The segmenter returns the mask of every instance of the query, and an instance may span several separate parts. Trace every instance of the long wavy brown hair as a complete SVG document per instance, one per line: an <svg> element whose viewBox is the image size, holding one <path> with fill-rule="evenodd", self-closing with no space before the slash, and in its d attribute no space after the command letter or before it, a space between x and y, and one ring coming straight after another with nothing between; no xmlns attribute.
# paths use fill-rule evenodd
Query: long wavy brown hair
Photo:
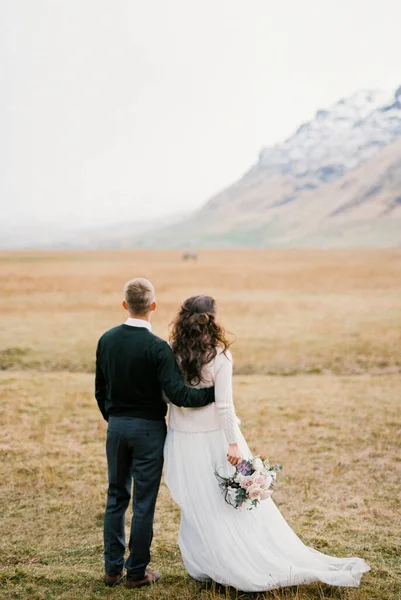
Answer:
<svg viewBox="0 0 401 600"><path fill-rule="evenodd" d="M211 296L199 295L188 298L182 305L176 317L171 325L170 342L173 351L177 359L182 375L189 385L198 385L202 380L202 370L204 366L214 359L220 347L225 354L231 344L227 338L224 328L216 322L216 302Z"/></svg>

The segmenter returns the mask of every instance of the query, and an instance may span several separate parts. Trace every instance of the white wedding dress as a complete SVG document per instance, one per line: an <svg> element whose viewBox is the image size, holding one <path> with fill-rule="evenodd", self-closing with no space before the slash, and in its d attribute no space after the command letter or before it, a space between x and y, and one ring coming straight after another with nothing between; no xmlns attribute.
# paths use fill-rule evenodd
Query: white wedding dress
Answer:
<svg viewBox="0 0 401 600"><path fill-rule="evenodd" d="M237 442L244 459L252 456L239 427L232 399L232 358L219 351L214 361L205 367L203 376L206 381L197 387L206 387L215 384L215 403L202 408L192 409L180 408L170 404L169 411L169 426L165 448L165 480L174 499L181 509L179 544L185 566L190 576L199 581L214 581L247 592L267 591L286 586L319 582L339 586L358 586L363 573L370 569L361 558L337 558L323 554L305 545L285 521L272 499L262 502L258 508L250 511L236 510L225 502L214 473L217 468L222 475L231 474L234 469L229 464L226 457L228 443Z"/></svg>

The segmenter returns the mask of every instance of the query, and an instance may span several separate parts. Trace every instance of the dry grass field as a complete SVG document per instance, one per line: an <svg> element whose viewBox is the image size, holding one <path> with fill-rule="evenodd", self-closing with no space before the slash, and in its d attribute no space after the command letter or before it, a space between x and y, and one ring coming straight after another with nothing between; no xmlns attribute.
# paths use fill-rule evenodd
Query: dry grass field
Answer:
<svg viewBox="0 0 401 600"><path fill-rule="evenodd" d="M197 264L182 263L179 252L126 251L104 252L0 253L1 302L0 389L3 425L0 431L0 599L75 600L145 598L176 600L234 598L310 600L333 598L344 600L397 600L401 599L400 453L401 419L401 251L235 251L203 252ZM105 427L93 397L93 359L96 340L105 329L125 319L120 305L122 284L136 274L150 277L157 289L158 309L154 317L154 332L167 338L168 324L182 300L195 293L211 293L219 300L221 320L237 337L232 349L236 365L235 400L245 435L254 451L263 451L284 464L284 476L274 499L294 530L309 544L332 555L356 555L364 557L372 567L357 590L315 585L256 595L248 595L198 584L187 578L176 543L179 513L163 484L158 502L152 565L164 571L159 585L133 593L122 588L108 589L102 585L102 522L106 488L106 467L104 453Z"/></svg>

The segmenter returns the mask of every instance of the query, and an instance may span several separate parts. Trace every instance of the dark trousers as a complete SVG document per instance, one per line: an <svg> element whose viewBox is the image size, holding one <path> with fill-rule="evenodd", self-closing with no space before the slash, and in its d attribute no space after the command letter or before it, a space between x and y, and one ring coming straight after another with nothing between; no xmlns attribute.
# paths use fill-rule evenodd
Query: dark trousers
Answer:
<svg viewBox="0 0 401 600"><path fill-rule="evenodd" d="M163 451L166 432L165 421L155 421L131 417L116 417L110 416L108 425L106 447L108 467L108 492L104 523L104 547L105 571L107 575L114 576L122 571L124 564L125 542L125 514L131 498L132 478L134 482L133 499L133 512L129 542L129 556L125 564L128 579L143 579L146 567L150 561L150 550L153 534L153 525L155 506L160 483L163 465Z"/></svg>

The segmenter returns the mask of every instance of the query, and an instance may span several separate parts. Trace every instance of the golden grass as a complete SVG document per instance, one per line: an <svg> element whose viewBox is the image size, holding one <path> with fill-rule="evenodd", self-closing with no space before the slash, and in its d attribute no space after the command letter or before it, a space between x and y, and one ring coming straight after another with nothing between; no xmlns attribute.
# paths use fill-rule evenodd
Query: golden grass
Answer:
<svg viewBox="0 0 401 600"><path fill-rule="evenodd" d="M0 431L0 523L0 599L71 600L146 598L177 600L231 598L314 600L331 597L343 600L397 600L401 599L400 528L401 340L401 250L383 251L241 251L203 252L197 265L183 263L178 252L104 252L0 253L1 305L0 388L3 425ZM93 354L98 335L125 317L119 306L123 282L134 275L146 275L156 284L159 305L153 328L162 337L181 300L195 292L211 293L219 299L222 320L238 337L233 349L236 366L235 396L245 435L254 451L267 452L286 466L281 488L274 496L286 519L305 542L329 554L363 556L372 567L357 590L315 585L252 596L203 586L187 578L176 543L179 513L163 484L157 508L153 564L164 572L160 585L134 593L121 588L107 589L102 584L102 525L106 486L104 447L105 427L93 397Z"/></svg>
<svg viewBox="0 0 401 600"><path fill-rule="evenodd" d="M277 592L265 597L310 599L323 597L359 600L382 598L395 599L401 582L400 553L399 493L400 459L397 438L400 428L399 375L370 377L298 376L291 378L260 376L239 376L235 378L236 402L244 433L255 451L265 451L285 464L285 471L280 490L276 492L275 499L285 517L305 542L328 554L363 556L372 567L358 590L314 586ZM4 421L1 439L2 488L1 497L1 598L51 599L129 598L133 593L123 589L105 590L102 584L102 522L107 479L104 452L105 423L99 418L92 395L93 378L87 374L34 374L23 372L3 373L0 378ZM176 543L179 513L163 484L158 503L152 564L164 572L163 582L153 590L145 590L135 596L179 599L224 597L227 592L216 592L189 580L185 573Z"/></svg>
<svg viewBox="0 0 401 600"><path fill-rule="evenodd" d="M237 373L260 374L399 372L401 367L401 250L331 251L256 251L203 251L197 264L184 263L179 252L140 251L23 253L0 252L0 281L3 292L0 305L2 340L0 351L0 368L29 368L42 370L93 371L93 350L100 333L125 318L120 303L123 283L135 275L146 275L156 286L159 307L154 319L154 332L166 338L168 325L183 300L194 293L210 293L218 299L222 318L227 329L236 333L235 357Z"/></svg>

